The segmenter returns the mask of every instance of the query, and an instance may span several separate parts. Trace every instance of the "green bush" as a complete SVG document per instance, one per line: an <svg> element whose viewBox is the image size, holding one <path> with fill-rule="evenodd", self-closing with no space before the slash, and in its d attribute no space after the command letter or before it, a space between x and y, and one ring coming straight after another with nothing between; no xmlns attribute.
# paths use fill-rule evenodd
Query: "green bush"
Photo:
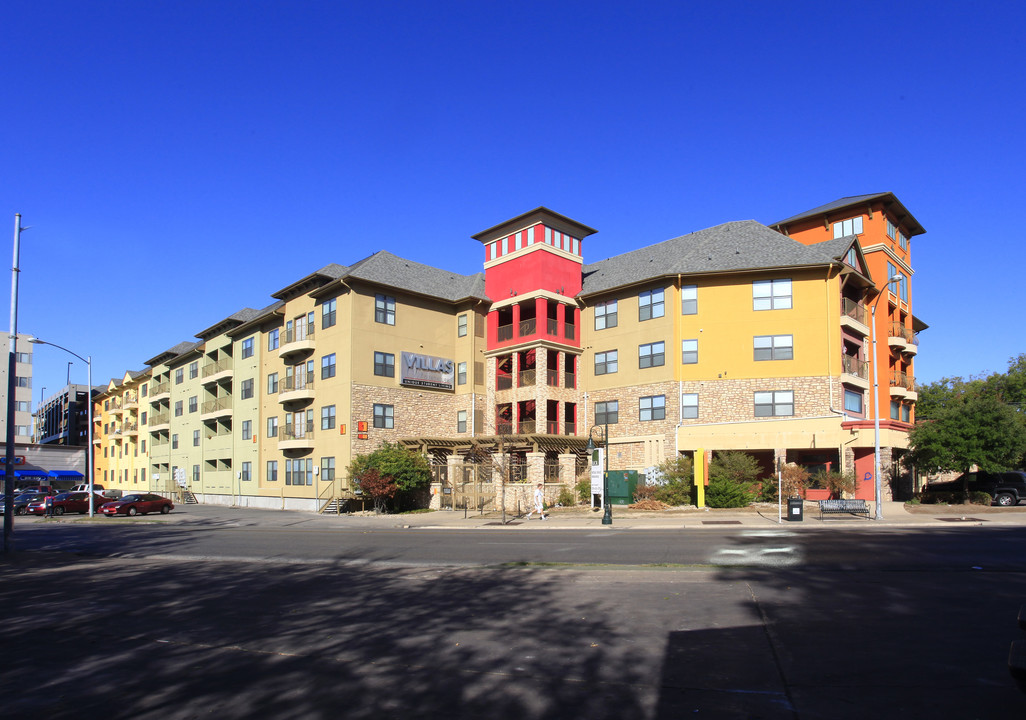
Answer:
<svg viewBox="0 0 1026 720"><path fill-rule="evenodd" d="M560 490L556 500L558 505L566 507L573 507L576 503L574 493L570 488L563 486Z"/></svg>
<svg viewBox="0 0 1026 720"><path fill-rule="evenodd" d="M769 502L776 503L778 500L778 485L775 478L768 478L761 481L756 492L756 499L760 502Z"/></svg>
<svg viewBox="0 0 1026 720"><path fill-rule="evenodd" d="M662 485L656 486L652 494L652 498L672 506L693 505L692 494L693 483L690 479L688 480L672 480L668 481Z"/></svg>
<svg viewBox="0 0 1026 720"><path fill-rule="evenodd" d="M739 451L718 452L709 464L709 480L719 479L731 481L739 485L749 485L757 480L762 468L757 460L750 454Z"/></svg>
<svg viewBox="0 0 1026 720"><path fill-rule="evenodd" d="M753 500L755 494L751 483L739 483L732 480L718 478L720 479L711 479L706 490L706 501L709 507L716 508L728 508L747 507Z"/></svg>
<svg viewBox="0 0 1026 720"><path fill-rule="evenodd" d="M981 491L974 491L970 493L969 502L974 505L979 505L990 506L993 502L993 497L988 493Z"/></svg>
<svg viewBox="0 0 1026 720"><path fill-rule="evenodd" d="M592 499L591 496L591 480L589 476L583 476L578 479L575 489L576 490L576 494L580 503L590 505Z"/></svg>

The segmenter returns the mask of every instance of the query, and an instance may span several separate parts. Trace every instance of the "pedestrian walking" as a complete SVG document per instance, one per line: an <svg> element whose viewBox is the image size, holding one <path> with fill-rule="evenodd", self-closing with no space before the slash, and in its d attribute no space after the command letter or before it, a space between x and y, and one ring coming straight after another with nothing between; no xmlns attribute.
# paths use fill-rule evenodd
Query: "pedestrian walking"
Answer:
<svg viewBox="0 0 1026 720"><path fill-rule="evenodd" d="M541 521L548 519L544 513L544 502L543 485L539 482L536 486L534 494L534 509L526 516L529 520L536 511L540 516Z"/></svg>
<svg viewBox="0 0 1026 720"><path fill-rule="evenodd" d="M54 497L51 495L47 495L44 501L45 517L53 517Z"/></svg>

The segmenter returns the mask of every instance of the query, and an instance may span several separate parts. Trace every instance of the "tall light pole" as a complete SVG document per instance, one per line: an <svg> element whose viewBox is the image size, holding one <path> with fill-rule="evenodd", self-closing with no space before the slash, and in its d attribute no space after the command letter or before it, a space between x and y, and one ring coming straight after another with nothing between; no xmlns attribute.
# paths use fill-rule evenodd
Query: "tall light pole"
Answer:
<svg viewBox="0 0 1026 720"><path fill-rule="evenodd" d="M875 520L883 520L882 507L882 495L880 459L880 424L879 379L880 372L877 351L875 310L880 300L884 294L883 289L871 305L871 319L872 349L874 369L873 374L874 430L874 479L875 501ZM902 280L904 276L897 275L889 277L885 286L889 289L891 283Z"/></svg>
<svg viewBox="0 0 1026 720"><path fill-rule="evenodd" d="M64 351L87 363L87 459L86 476L88 484L89 504L88 517L93 518L95 513L94 486L93 431L92 402L91 361L91 356L84 357L62 346L32 336L28 341L34 344L49 345Z"/></svg>
<svg viewBox="0 0 1026 720"><path fill-rule="evenodd" d="M7 389L7 398L4 497L3 548L5 553L11 549L11 537L13 530L13 513L15 438L15 406L17 341L17 320L19 261L20 252L21 214L15 214L15 221L13 251L12 280L10 311L10 326Z"/></svg>

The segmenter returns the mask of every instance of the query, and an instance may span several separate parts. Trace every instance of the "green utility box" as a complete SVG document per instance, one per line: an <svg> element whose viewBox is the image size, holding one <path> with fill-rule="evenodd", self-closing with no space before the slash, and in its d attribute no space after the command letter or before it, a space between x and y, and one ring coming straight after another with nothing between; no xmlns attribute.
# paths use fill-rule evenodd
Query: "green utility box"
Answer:
<svg viewBox="0 0 1026 720"><path fill-rule="evenodd" d="M636 490L638 482L638 471L630 470L632 471L609 471L607 474L607 481L609 496L609 503L613 505L628 505L634 502L634 494Z"/></svg>

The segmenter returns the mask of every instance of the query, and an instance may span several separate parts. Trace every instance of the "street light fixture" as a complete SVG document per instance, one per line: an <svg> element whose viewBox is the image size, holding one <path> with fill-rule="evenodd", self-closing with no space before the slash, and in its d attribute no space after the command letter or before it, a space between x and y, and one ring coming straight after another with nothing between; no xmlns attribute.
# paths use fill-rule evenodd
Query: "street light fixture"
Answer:
<svg viewBox="0 0 1026 720"><path fill-rule="evenodd" d="M875 310L884 293L883 289L871 305L871 315L872 349L874 367L873 378L873 400L875 409L874 416L874 479L875 501L875 520L883 520L882 507L882 489L880 475L880 426L879 365L877 351ZM902 281L905 277L899 274L888 278L886 285L888 289L892 283Z"/></svg>
<svg viewBox="0 0 1026 720"><path fill-rule="evenodd" d="M608 444L608 421L603 425L596 425L591 428L589 432L589 440L586 448L590 457L596 448L594 437L595 431L601 429L602 431L601 435L604 449L605 467L602 486L603 490L602 496L603 500L604 512L601 524L606 525L612 524L611 503L609 499L608 484L609 459Z"/></svg>
<svg viewBox="0 0 1026 720"><path fill-rule="evenodd" d="M89 504L88 517L93 518L95 513L94 502L93 437L91 362L91 356L84 357L62 346L32 336L28 341L33 344L48 345L64 351L87 363L87 459L86 476L88 484Z"/></svg>

